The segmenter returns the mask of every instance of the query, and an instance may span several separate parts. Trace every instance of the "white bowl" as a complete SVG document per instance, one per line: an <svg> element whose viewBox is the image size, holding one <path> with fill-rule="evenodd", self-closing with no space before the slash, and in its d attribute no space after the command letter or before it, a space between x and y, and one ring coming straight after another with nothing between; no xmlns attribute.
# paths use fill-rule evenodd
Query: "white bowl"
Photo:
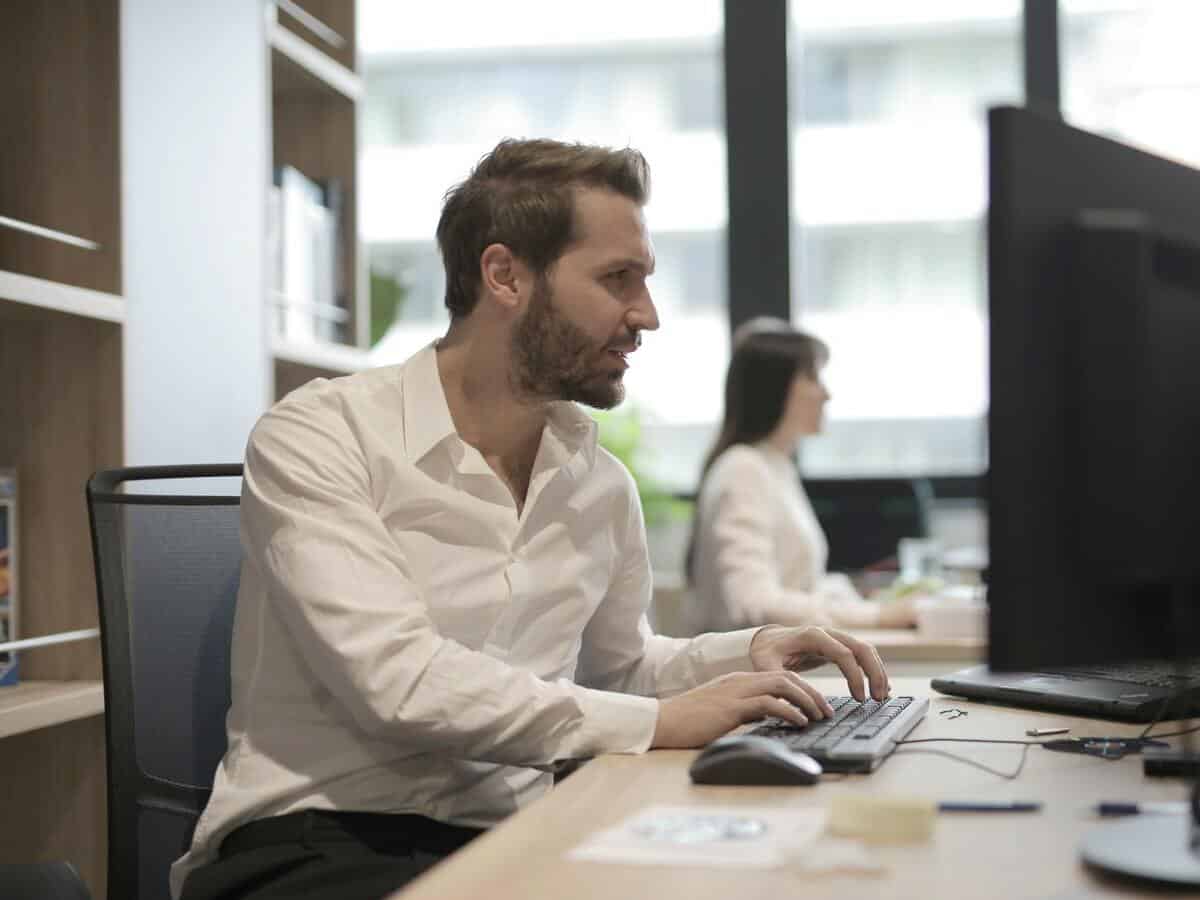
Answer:
<svg viewBox="0 0 1200 900"><path fill-rule="evenodd" d="M936 595L918 598L914 603L917 629L922 636L933 638L966 638L985 639L987 632L987 605L981 588L968 585L958 585L944 589Z"/></svg>

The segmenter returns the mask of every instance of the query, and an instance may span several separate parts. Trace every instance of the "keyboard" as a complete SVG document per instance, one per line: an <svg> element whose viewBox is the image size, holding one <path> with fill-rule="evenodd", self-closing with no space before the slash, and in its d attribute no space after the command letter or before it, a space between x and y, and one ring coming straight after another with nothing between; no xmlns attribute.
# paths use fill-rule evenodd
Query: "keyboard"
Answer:
<svg viewBox="0 0 1200 900"><path fill-rule="evenodd" d="M1143 660L1102 665L1055 667L1051 672L1061 676L1091 678L1130 683L1148 687L1156 687L1170 689L1200 687L1200 659L1190 659L1177 662L1154 660Z"/></svg>
<svg viewBox="0 0 1200 900"><path fill-rule="evenodd" d="M863 773L873 771L895 748L896 742L904 738L924 717L930 704L927 697L897 696L881 702L870 699L861 703L848 696L826 697L834 711L833 716L801 726L776 717L766 718L750 728L749 733L782 741L792 750L803 752L818 760L826 772Z"/></svg>

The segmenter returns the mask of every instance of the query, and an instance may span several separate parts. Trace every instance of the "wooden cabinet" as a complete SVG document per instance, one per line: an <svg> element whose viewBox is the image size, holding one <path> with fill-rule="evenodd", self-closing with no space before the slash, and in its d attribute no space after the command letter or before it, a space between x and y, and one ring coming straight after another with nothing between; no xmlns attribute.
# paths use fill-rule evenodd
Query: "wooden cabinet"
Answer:
<svg viewBox="0 0 1200 900"><path fill-rule="evenodd" d="M0 54L6 73L0 81L0 373L0 466L15 466L19 478L20 602L22 638L94 627L98 619L84 491L85 480L96 469L121 465L123 430L119 70L119 0L12 0L0 6ZM0 863L66 858L78 867L97 898L105 894L105 772L99 644L94 640L22 652L20 687L0 688L0 794L7 811L0 821Z"/></svg>
<svg viewBox="0 0 1200 900"><path fill-rule="evenodd" d="M361 257L357 215L358 193L359 122L363 84L357 70L354 0L296 0L268 8L266 32L270 55L271 115L273 170L292 165L308 178L323 182L335 180L343 191L342 214L337 238L341 257L338 292L348 299L344 344L291 340L279 334L272 319L272 346L276 398L314 377L334 377L366 366L369 326L363 261Z"/></svg>

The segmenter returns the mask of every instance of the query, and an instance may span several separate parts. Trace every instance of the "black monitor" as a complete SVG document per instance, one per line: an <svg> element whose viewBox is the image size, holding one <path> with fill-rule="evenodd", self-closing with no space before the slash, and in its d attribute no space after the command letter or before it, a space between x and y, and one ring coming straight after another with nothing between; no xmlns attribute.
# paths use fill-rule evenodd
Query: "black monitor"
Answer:
<svg viewBox="0 0 1200 900"><path fill-rule="evenodd" d="M990 348L989 469L987 479L989 562L989 666L999 671L1135 659L1200 655L1200 171L1025 109L1002 107L989 112L990 194L988 229Z"/></svg>
<svg viewBox="0 0 1200 900"><path fill-rule="evenodd" d="M1200 172L1028 110L998 107L989 112L990 196L988 223L990 350L989 466L987 480L989 531L989 665L993 670L1016 671L1099 662L1200 657ZM1193 791L1194 821L1148 816L1094 830L1083 842L1084 860L1117 873L1200 886L1200 789Z"/></svg>

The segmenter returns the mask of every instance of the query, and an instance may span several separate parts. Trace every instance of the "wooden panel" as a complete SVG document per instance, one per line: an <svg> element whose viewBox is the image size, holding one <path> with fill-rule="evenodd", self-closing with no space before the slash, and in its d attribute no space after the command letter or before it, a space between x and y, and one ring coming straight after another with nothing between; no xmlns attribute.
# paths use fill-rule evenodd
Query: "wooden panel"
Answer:
<svg viewBox="0 0 1200 900"><path fill-rule="evenodd" d="M67 859L79 869L95 900L106 898L107 808L103 718L94 717L0 740L0 794L4 803L4 815L0 817L0 863L23 863Z"/></svg>
<svg viewBox="0 0 1200 900"><path fill-rule="evenodd" d="M63 314L46 313L33 322L0 317L0 405L6 426L0 430L0 460L17 468L20 494L20 596L22 637L96 626L98 618L84 488L87 477L97 469L119 466L122 458L122 413L121 326ZM22 677L48 680L99 679L100 656L97 642L83 642L28 651L22 655Z"/></svg>
<svg viewBox="0 0 1200 900"><path fill-rule="evenodd" d="M26 733L71 721L101 714L104 708L102 682L73 681L69 682L24 681L20 684L0 688L0 738Z"/></svg>
<svg viewBox="0 0 1200 900"><path fill-rule="evenodd" d="M0 59L4 60L5 75L0 81L0 146L4 147L0 176L0 215L94 241L102 245L97 252L0 226L0 269L115 294L121 293L119 142L119 0L12 0L0 5Z"/></svg>
<svg viewBox="0 0 1200 900"><path fill-rule="evenodd" d="M315 368L290 361L277 359L274 366L275 374L275 399L281 399L293 390L318 377L329 378L337 377L347 373Z"/></svg>
<svg viewBox="0 0 1200 900"><path fill-rule="evenodd" d="M355 343L365 317L358 300L357 155L357 117L355 104L345 97L324 89L303 90L305 76L278 52L273 52L273 84L280 88L274 92L272 107L274 166L292 165L309 178L322 181L336 177L342 185L343 201L339 238L342 255L342 291L348 303L350 318L346 328L349 343Z"/></svg>
<svg viewBox="0 0 1200 900"><path fill-rule="evenodd" d="M357 72L356 28L355 19L355 0L293 0L297 5L340 35L346 41L341 47L337 47L318 36L282 9L278 13L278 22L292 32L347 68Z"/></svg>

